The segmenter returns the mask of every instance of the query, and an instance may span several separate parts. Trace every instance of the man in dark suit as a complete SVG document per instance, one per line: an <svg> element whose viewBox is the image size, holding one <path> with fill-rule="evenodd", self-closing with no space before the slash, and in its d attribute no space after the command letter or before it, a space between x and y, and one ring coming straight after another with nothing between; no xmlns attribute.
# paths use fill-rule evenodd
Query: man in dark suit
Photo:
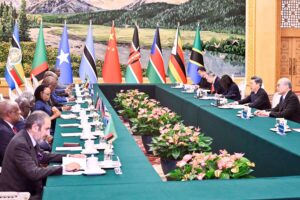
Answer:
<svg viewBox="0 0 300 200"><path fill-rule="evenodd" d="M19 97L15 100L17 103L20 109L21 113L19 122L14 126L16 127L18 131L22 130L25 126L25 123L26 119L29 115L31 111L31 106L30 102L27 98L23 97L19 96L21 97Z"/></svg>
<svg viewBox="0 0 300 200"><path fill-rule="evenodd" d="M0 165L2 165L2 162L5 152L7 146L11 140L17 132L15 125L19 122L20 118L20 114L21 112L17 103L12 101L5 100L5 101L0 102L0 152Z"/></svg>
<svg viewBox="0 0 300 200"><path fill-rule="evenodd" d="M239 101L232 103L235 104L248 104L249 106L250 107L255 108L261 110L270 109L271 107L270 101L269 100L268 95L264 89L262 88L261 87L263 82L261 78L256 76L252 76L254 77L251 77L250 86L251 90L251 94L247 97Z"/></svg>
<svg viewBox="0 0 300 200"><path fill-rule="evenodd" d="M260 111L255 112L256 115L261 116L267 116L279 118L283 118L294 121L300 123L300 107L299 100L297 96L293 91L292 93L292 88L291 81L287 78L282 78L278 81L277 86L277 88L278 92L281 96L279 104L275 107L274 108L267 111L266 110Z"/></svg>
<svg viewBox="0 0 300 200"><path fill-rule="evenodd" d="M207 77L206 78L209 84L210 82L211 86L211 94L222 94L224 93L224 89L221 87L220 82L220 78L212 72L211 71L207 73Z"/></svg>
<svg viewBox="0 0 300 200"><path fill-rule="evenodd" d="M198 82L198 86L202 89L205 89L210 90L211 88L211 83L208 82L206 78L207 78L207 73L205 67L198 67L197 71L198 73L201 77L201 79L199 83Z"/></svg>
<svg viewBox="0 0 300 200"><path fill-rule="evenodd" d="M48 115L42 111L35 111L26 120L25 128L16 135L11 141L7 147L4 158L2 168L2 172L0 178L0 191L30 192L32 199L41 199L41 194L43 185L42 184L43 179L50 175L57 175L62 174L63 166L55 166L41 167L40 164L46 164L50 162L61 162L64 154L54 154L41 151L37 142L47 135L49 135L51 123L51 121ZM76 163L71 163L64 166L66 171L76 171L80 169L80 165ZM82 155L74 155L74 157L86 157Z"/></svg>

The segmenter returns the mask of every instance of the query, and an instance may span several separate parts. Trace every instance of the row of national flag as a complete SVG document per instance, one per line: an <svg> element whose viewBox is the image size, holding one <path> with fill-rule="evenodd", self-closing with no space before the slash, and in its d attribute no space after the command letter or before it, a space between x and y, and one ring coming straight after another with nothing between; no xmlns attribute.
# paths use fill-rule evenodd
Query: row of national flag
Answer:
<svg viewBox="0 0 300 200"><path fill-rule="evenodd" d="M187 76L189 76L194 84L198 83L201 79L197 72L198 67L204 67L203 56L201 44L199 24L197 27L194 43L189 63L186 70L179 27L178 25L174 42L168 66L167 74L166 75L162 54L162 50L161 46L159 28L157 27L155 33L146 73L150 83L166 83L166 76L169 76L171 83L187 83ZM26 83L24 72L22 65L22 54L19 37L18 29L18 25L16 22L14 29L11 46L5 71L5 77L11 90L16 89L21 85ZM102 72L103 81L106 83L121 83L122 79L115 30L113 21L110 33L104 62ZM90 83L98 83L98 74L96 68L96 61L93 38L92 24L90 23L79 69L80 80L84 81L88 77ZM142 71L138 29L135 24L125 76L126 83L143 83L143 76ZM69 47L67 25L65 23L60 43L55 67L60 69L61 73L59 79L62 84L68 84L73 83L72 69L70 51ZM41 23L35 50L30 77L33 81L42 79L44 74L49 68L47 59L45 42L43 32L43 24Z"/></svg>

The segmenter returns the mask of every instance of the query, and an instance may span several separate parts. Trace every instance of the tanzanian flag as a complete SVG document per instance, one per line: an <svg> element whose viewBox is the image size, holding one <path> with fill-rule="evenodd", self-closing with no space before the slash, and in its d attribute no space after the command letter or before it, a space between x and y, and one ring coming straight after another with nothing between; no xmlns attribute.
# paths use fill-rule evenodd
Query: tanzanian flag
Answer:
<svg viewBox="0 0 300 200"><path fill-rule="evenodd" d="M22 54L19 37L19 34L18 25L16 21L14 28L12 39L6 66L5 71L5 78L7 82L10 89L12 90L23 84L25 81L25 76L22 64L21 65L22 59Z"/></svg>
<svg viewBox="0 0 300 200"><path fill-rule="evenodd" d="M138 30L137 26L135 26L134 31L133 37L131 45L129 58L128 61L128 65L126 69L126 73L125 78L126 83L135 83L140 84L138 83L143 83L142 69L140 59L141 58L140 51L139 41Z"/></svg>
<svg viewBox="0 0 300 200"><path fill-rule="evenodd" d="M39 80L43 79L44 72L45 73L48 69L48 63L47 59L45 42L44 40L43 27L42 22L40 26L38 38L34 55L34 58L32 63L32 67L31 76L33 75Z"/></svg>
<svg viewBox="0 0 300 200"><path fill-rule="evenodd" d="M191 54L190 59L188 66L188 74L194 84L198 84L200 82L201 78L197 71L198 67L204 67L203 53L202 50L200 35L200 29L198 24L194 41L194 43Z"/></svg>
<svg viewBox="0 0 300 200"><path fill-rule="evenodd" d="M186 84L187 83L185 66L184 61L184 54L182 49L182 45L180 35L179 27L178 26L176 33L176 35L169 62L168 70L168 74L170 79L172 83L182 83Z"/></svg>
<svg viewBox="0 0 300 200"><path fill-rule="evenodd" d="M151 51L150 59L148 65L146 74L148 78L150 83L166 83L166 78L165 73L164 64L162 56L161 44L160 39L159 28L157 27L152 46Z"/></svg>

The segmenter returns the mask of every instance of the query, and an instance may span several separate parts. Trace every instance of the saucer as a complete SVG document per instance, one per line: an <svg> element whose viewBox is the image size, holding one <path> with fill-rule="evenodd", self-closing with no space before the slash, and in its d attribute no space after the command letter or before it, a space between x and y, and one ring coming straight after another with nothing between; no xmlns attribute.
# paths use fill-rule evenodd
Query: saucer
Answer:
<svg viewBox="0 0 300 200"><path fill-rule="evenodd" d="M96 139L96 137L92 135L84 135L82 134L80 138L80 139L85 140L87 140L92 139L90 140Z"/></svg>
<svg viewBox="0 0 300 200"><path fill-rule="evenodd" d="M241 115L243 114L239 113L235 116L241 117ZM254 117L254 115L252 114L250 114L250 117Z"/></svg>
<svg viewBox="0 0 300 200"><path fill-rule="evenodd" d="M275 132L279 131L278 130L277 126L276 128L270 128L271 131ZM293 131L289 128L288 128L284 131L286 132L290 132Z"/></svg>
<svg viewBox="0 0 300 200"><path fill-rule="evenodd" d="M106 148L108 144L95 144L94 147L99 150L105 150L105 148ZM113 148L113 145L110 147Z"/></svg>
<svg viewBox="0 0 300 200"><path fill-rule="evenodd" d="M89 170L91 169L87 169L81 174L86 175L90 175L88 176L95 175L102 175L106 173L106 171L100 168L95 168L97 169L93 169Z"/></svg>
<svg viewBox="0 0 300 200"><path fill-rule="evenodd" d="M183 88L183 86L173 86L170 88L178 89Z"/></svg>
<svg viewBox="0 0 300 200"><path fill-rule="evenodd" d="M195 92L193 91L185 90L180 92L185 93L189 93L190 94Z"/></svg>
<svg viewBox="0 0 300 200"><path fill-rule="evenodd" d="M81 154L98 154L99 153L98 150L94 149L82 149Z"/></svg>

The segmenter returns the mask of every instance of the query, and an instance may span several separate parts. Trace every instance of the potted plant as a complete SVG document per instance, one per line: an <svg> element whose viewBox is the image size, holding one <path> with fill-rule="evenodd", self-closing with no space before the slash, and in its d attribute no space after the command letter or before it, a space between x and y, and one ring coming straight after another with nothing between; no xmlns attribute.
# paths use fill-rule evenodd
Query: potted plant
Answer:
<svg viewBox="0 0 300 200"><path fill-rule="evenodd" d="M161 158L161 162L162 168L165 174L172 170L176 168L177 161L182 159L184 155L189 154L196 152L206 152L211 150L210 146L212 142L212 138L205 136L198 128L185 126L183 123L178 123L174 125L170 124L160 128L160 135L152 139L151 149L153 152L153 154L158 156Z"/></svg>
<svg viewBox="0 0 300 200"><path fill-rule="evenodd" d="M255 164L244 157L244 154L238 153L230 154L225 150L220 150L220 154L206 153L197 153L189 154L185 155L181 161L177 163L177 168L171 172L167 175L168 179L182 181L194 180L215 179L230 179L249 178L254 177L249 174L254 170L251 168L255 167Z"/></svg>
<svg viewBox="0 0 300 200"><path fill-rule="evenodd" d="M152 139L153 136L157 136L160 135L160 127L164 127L168 124L173 124L178 123L179 120L180 122L180 117L174 112L170 111L168 108L164 107L157 107L153 106L153 102L149 102L150 106L148 104L147 108L140 108L138 114L137 118L131 120L132 122L132 131L141 135L143 144L147 152L147 153L151 153L149 144L151 143Z"/></svg>
<svg viewBox="0 0 300 200"><path fill-rule="evenodd" d="M118 112L122 117L125 120L130 122L131 117L132 118L136 118L139 108L146 104L148 101L149 95L143 92L141 92L137 90L127 90L125 93L124 90L121 90L118 94L117 92L116 98L114 98L115 107L118 111Z"/></svg>

